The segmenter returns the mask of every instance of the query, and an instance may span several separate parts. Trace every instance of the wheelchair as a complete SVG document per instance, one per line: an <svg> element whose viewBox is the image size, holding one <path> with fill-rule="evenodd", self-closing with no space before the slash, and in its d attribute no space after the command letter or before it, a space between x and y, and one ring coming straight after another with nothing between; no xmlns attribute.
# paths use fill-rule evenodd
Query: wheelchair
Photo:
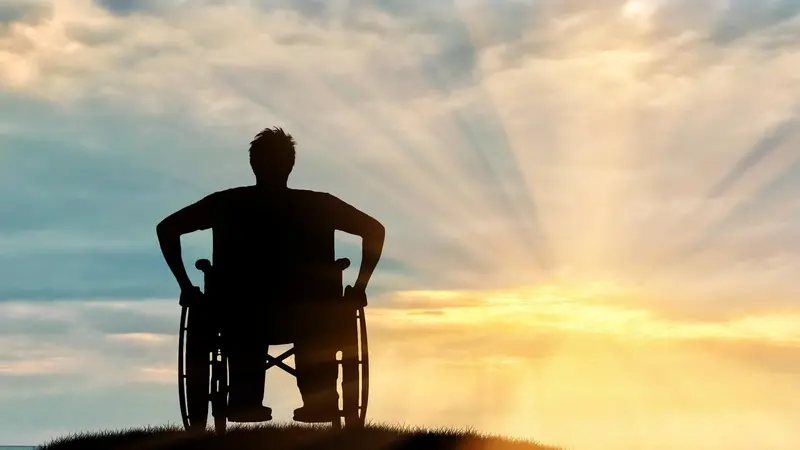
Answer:
<svg viewBox="0 0 800 450"><path fill-rule="evenodd" d="M218 321L214 321L215 311L214 299L212 295L210 300L199 305L184 306L181 311L178 356L178 384L180 409L184 428L188 431L206 431L210 403L215 432L224 434L229 421L227 415L228 389L228 363L222 343L222 335ZM346 330L346 338L338 345L337 360L340 369L337 384L340 399L339 416L330 425L335 429L364 427L369 388L369 366L366 325L364 310L366 305L342 295L338 300L347 316L352 317L352 331ZM297 371L284 361L294 354L294 347L277 356L266 355L265 370L277 367L294 376ZM208 293L211 282L212 265L208 259L199 259L194 266L204 274L204 291ZM343 271L350 266L350 261L344 258L336 261L337 268ZM270 346L294 344L281 337L268 342Z"/></svg>

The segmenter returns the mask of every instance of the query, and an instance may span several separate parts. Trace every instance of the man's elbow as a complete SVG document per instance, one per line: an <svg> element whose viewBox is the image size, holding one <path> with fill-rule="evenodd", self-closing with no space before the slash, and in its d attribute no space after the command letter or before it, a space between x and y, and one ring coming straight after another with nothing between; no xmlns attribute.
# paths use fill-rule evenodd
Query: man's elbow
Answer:
<svg viewBox="0 0 800 450"><path fill-rule="evenodd" d="M373 219L373 222L369 228L368 236L364 237L369 237L377 240L384 241L386 232L384 225L378 221Z"/></svg>
<svg viewBox="0 0 800 450"><path fill-rule="evenodd" d="M175 229L168 217L158 223L156 226L156 233L159 240L162 240L166 238L172 237L176 236Z"/></svg>

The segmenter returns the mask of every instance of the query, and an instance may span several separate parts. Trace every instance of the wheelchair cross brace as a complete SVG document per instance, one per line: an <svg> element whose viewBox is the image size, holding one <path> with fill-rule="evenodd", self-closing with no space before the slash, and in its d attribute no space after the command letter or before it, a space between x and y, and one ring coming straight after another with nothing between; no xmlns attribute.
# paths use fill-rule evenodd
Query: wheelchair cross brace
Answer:
<svg viewBox="0 0 800 450"><path fill-rule="evenodd" d="M293 376L297 376L295 368L293 368L284 363L283 361L294 354L295 350L292 348L283 353L276 357L266 354L267 361L265 370L275 366L279 367Z"/></svg>

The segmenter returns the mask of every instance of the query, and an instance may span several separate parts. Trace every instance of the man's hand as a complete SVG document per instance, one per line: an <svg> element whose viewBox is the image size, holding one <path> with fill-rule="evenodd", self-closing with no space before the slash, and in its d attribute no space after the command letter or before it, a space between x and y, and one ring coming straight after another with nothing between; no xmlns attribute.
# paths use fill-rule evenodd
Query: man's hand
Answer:
<svg viewBox="0 0 800 450"><path fill-rule="evenodd" d="M185 307L194 305L203 300L204 295L200 288L196 286L192 286L181 290L179 302L180 306Z"/></svg>
<svg viewBox="0 0 800 450"><path fill-rule="evenodd" d="M367 298L365 288L358 285L354 286L348 286L345 288L344 295L345 298L353 301L360 307L366 307L368 302L367 303Z"/></svg>

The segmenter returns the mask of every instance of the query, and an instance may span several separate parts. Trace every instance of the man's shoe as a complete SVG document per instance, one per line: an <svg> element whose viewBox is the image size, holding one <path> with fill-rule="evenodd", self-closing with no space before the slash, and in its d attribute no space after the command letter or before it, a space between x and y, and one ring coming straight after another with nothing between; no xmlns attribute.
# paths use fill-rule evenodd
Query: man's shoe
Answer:
<svg viewBox="0 0 800 450"><path fill-rule="evenodd" d="M308 423L326 423L338 420L340 413L337 405L335 404L329 407L316 407L312 408L307 406L302 407L294 410L294 421Z"/></svg>
<svg viewBox="0 0 800 450"><path fill-rule="evenodd" d="M232 410L228 415L228 420L232 422L264 422L272 420L272 412L271 408L263 406L258 406L260 407Z"/></svg>

